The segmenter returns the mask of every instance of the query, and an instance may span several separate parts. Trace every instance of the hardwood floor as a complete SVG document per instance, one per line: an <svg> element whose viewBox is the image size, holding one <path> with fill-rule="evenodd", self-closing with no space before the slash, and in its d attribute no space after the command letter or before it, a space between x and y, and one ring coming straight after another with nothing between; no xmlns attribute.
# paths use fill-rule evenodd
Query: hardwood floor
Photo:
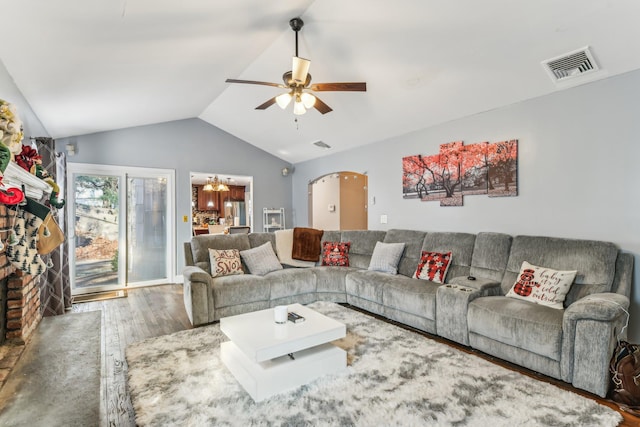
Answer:
<svg viewBox="0 0 640 427"><path fill-rule="evenodd" d="M125 350L128 345L134 342L191 328L182 301L182 285L164 285L152 287L128 290L128 297L101 301L74 304L73 311L77 312L102 310L102 360L103 366L101 386L101 426L135 426L134 414L127 388L127 370L125 358ZM498 364L522 373L538 380L545 381L597 401L618 411L623 415L624 419L620 426L640 426L640 418L619 410L618 406L613 402L574 388L565 383L533 372L469 349L441 338L422 333L427 337L446 343L466 352L472 353Z"/></svg>
<svg viewBox="0 0 640 427"><path fill-rule="evenodd" d="M134 413L127 389L127 370L125 358L125 350L128 345L151 337L164 335L191 328L182 300L182 285L164 285L128 290L128 297L92 302L73 304L73 312L102 310L102 342L101 419L101 426L126 427L135 425Z"/></svg>

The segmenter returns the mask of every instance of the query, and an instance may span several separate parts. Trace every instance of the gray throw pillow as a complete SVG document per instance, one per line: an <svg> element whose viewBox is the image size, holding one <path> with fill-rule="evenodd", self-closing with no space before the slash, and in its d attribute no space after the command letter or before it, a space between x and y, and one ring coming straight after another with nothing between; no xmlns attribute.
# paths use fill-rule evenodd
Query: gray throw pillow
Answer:
<svg viewBox="0 0 640 427"><path fill-rule="evenodd" d="M368 270L384 272L392 274L397 274L397 268L405 247L405 243L385 243L378 241L374 249L369 265Z"/></svg>
<svg viewBox="0 0 640 427"><path fill-rule="evenodd" d="M248 250L241 251L240 255L251 274L262 276L270 272L282 269L283 268L276 255L270 242L267 242L262 245Z"/></svg>

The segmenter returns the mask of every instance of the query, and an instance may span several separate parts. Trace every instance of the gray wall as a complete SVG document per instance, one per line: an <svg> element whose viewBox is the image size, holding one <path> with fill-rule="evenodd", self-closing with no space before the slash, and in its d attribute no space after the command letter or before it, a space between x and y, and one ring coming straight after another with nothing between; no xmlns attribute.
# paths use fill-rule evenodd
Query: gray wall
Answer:
<svg viewBox="0 0 640 427"><path fill-rule="evenodd" d="M295 165L293 199L295 226L307 226L307 183L315 178L334 171L349 170L368 173L369 179L369 229L405 228L410 229L476 232L487 231L605 240L611 241L635 255L635 276L632 297L630 336L634 342L640 342L640 165L640 70L495 110L468 117L352 150ZM463 207L441 207L437 203L402 199L402 157L415 154L436 154L440 144L460 140L468 144L484 141L496 142L508 139L519 139L519 196L512 198L490 198L486 196L465 196ZM388 215L388 224L379 224L382 213Z"/></svg>
<svg viewBox="0 0 640 427"><path fill-rule="evenodd" d="M290 164L255 147L199 119L187 119L176 121L73 137L57 140L58 148L63 148L68 143L75 143L77 154L68 158L68 162L128 166L162 168L175 170L176 178L177 258L177 274L180 275L185 262L181 244L191 238L191 224L182 221L182 216L191 214L191 197L190 172L215 172L221 174L253 176L254 229L262 232L262 207L285 207L287 225L291 223L291 200L292 182L291 175L283 177L280 170Z"/></svg>

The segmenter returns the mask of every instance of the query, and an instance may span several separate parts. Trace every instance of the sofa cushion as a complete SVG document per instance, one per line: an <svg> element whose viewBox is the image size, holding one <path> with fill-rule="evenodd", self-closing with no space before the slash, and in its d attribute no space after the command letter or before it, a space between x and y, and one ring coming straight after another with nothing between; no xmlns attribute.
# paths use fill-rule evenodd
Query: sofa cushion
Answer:
<svg viewBox="0 0 640 427"><path fill-rule="evenodd" d="M516 236L513 240L505 274L503 278L501 287L504 295L513 285L517 279L520 268L524 261L558 270L577 270L578 272L564 304L565 308L582 297L595 293L610 291L614 280L616 261L618 251L614 244L608 242L536 236Z"/></svg>
<svg viewBox="0 0 640 427"><path fill-rule="evenodd" d="M250 242L250 248L254 248L262 245L267 242L270 242L275 252L276 248L275 235L273 232L256 232L248 234L249 244Z"/></svg>
<svg viewBox="0 0 640 427"><path fill-rule="evenodd" d="M239 274L243 274L242 264L238 249L229 249L225 250L209 249L211 272L211 276L214 277Z"/></svg>
<svg viewBox="0 0 640 427"><path fill-rule="evenodd" d="M373 250L378 241L384 241L386 232L378 230L350 230L350 231L341 231L341 242L351 242L349 254L350 266L364 269L368 268Z"/></svg>
<svg viewBox="0 0 640 427"><path fill-rule="evenodd" d="M323 242L322 265L325 266L332 266L349 267L349 258L350 242Z"/></svg>
<svg viewBox="0 0 640 427"><path fill-rule="evenodd" d="M468 276L469 275L476 235L467 233L447 232L428 232L425 237L421 251L439 252L441 253L452 252L452 261L449 267L448 277Z"/></svg>
<svg viewBox="0 0 640 427"><path fill-rule="evenodd" d="M333 293L339 293L346 294L346 276L351 273L360 270L353 267L328 267L320 266L318 267L314 267L310 269L316 276L316 288L318 293L324 292Z"/></svg>
<svg viewBox="0 0 640 427"><path fill-rule="evenodd" d="M378 304L383 304L383 292L384 284L391 278L396 278L401 276L391 276L387 274L368 270L359 270L346 275L346 290L347 294L356 296L362 299L374 302Z"/></svg>
<svg viewBox="0 0 640 427"><path fill-rule="evenodd" d="M469 331L491 339L514 347L518 347L539 355L558 361L561 357L562 341L562 323L564 311L502 296L494 296L477 298L469 304L467 316Z"/></svg>
<svg viewBox="0 0 640 427"><path fill-rule="evenodd" d="M557 309L563 309L563 303L576 275L577 270L565 271L560 271L532 265L527 262L523 262L518 278L511 289L507 292L506 296L512 298L521 299L533 303L547 306Z"/></svg>
<svg viewBox="0 0 640 427"><path fill-rule="evenodd" d="M290 268L271 272L263 276L270 287L270 300L272 300L316 292L316 277L312 270L307 268Z"/></svg>
<svg viewBox="0 0 640 427"><path fill-rule="evenodd" d="M201 268L211 274L209 253L208 249L216 249L220 250L229 249L237 249L241 251L243 250L250 249L250 245L248 235L244 234L238 234L234 235L202 235L194 236L191 241L192 252L195 265Z"/></svg>
<svg viewBox="0 0 640 427"><path fill-rule="evenodd" d="M389 243L377 242L372 255L368 269L374 271L378 271L391 274L396 275L398 271L398 264L405 248L405 243Z"/></svg>
<svg viewBox="0 0 640 427"><path fill-rule="evenodd" d="M270 295L270 288L268 282L264 277L247 274L242 275L224 276L217 278L212 281L212 288L213 300L216 308L238 305L259 301L269 301Z"/></svg>
<svg viewBox="0 0 640 427"><path fill-rule="evenodd" d="M419 261L426 232L411 230L392 229L387 231L383 241L385 243L405 243L405 249L398 265L398 273L411 278L415 271Z"/></svg>
<svg viewBox="0 0 640 427"><path fill-rule="evenodd" d="M435 321L436 311L436 294L437 290L440 285L430 282L406 277L400 275L394 277L390 280L385 281L383 289L383 302L385 306Z"/></svg>
<svg viewBox="0 0 640 427"><path fill-rule="evenodd" d="M452 260L452 252L443 253L423 251L420 261L413 276L416 279L427 280L441 284L445 283L447 273Z"/></svg>
<svg viewBox="0 0 640 427"><path fill-rule="evenodd" d="M241 257L251 274L262 276L270 272L282 269L283 268L274 252L271 242L266 242L262 245L251 249L245 250L240 252Z"/></svg>
<svg viewBox="0 0 640 427"><path fill-rule="evenodd" d="M498 282L502 281L506 268L512 242L512 236L503 233L481 232L476 235L474 246L470 271L470 275L479 278L484 278L493 280Z"/></svg>

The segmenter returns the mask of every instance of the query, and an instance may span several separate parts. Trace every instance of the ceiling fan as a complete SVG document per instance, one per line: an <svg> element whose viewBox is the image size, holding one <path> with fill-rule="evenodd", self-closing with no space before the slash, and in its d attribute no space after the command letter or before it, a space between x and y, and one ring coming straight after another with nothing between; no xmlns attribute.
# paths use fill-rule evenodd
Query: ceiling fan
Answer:
<svg viewBox="0 0 640 427"><path fill-rule="evenodd" d="M307 109L314 108L323 114L331 112L332 108L310 92L333 91L349 91L366 92L366 82L319 83L311 84L311 76L308 72L311 61L298 56L298 33L305 24L298 16L289 21L290 26L295 33L295 55L292 61L292 70L283 73L283 84L248 80L227 79L226 83L234 83L264 85L287 89L288 91L272 98L257 107L256 110L264 110L276 103L284 110L293 99L294 102L294 114L301 115L305 113Z"/></svg>

